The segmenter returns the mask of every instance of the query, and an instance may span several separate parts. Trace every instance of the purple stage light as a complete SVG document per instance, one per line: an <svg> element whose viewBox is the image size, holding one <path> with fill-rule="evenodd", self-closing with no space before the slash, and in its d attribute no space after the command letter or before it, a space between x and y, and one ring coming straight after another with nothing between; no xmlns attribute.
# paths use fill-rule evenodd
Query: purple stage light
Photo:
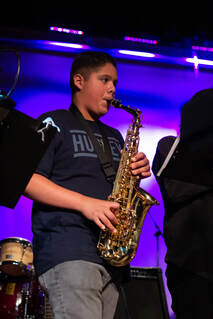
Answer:
<svg viewBox="0 0 213 319"><path fill-rule="evenodd" d="M155 57L155 54L151 53L137 51L125 50L118 50L118 51L120 54L133 56L142 57L150 58Z"/></svg>
<svg viewBox="0 0 213 319"><path fill-rule="evenodd" d="M143 128L141 128L139 150L146 154L151 164L159 139L170 134L176 136L179 131L180 121L180 107L199 90L212 87L213 77L213 72L205 71L196 73L193 69L189 71L187 67L177 69L174 65L190 65L185 59L187 55L183 57L170 57L156 54L154 58L147 58L148 61L155 61L166 62L172 66L170 68L163 64L126 63L125 59L119 59L118 64L119 80L117 90L117 97L124 104L140 108L143 113ZM26 41L27 47L40 48L35 52L27 50L21 51L22 71L22 78L14 93L13 97L17 104L17 109L37 119L41 113L54 110L58 108L67 109L70 104L70 90L69 85L70 67L73 60L73 55L47 54L49 50L60 51L73 51L77 52L83 49L55 46L41 40L36 42L31 40L32 42ZM144 223L142 234L137 254L131 265L137 267L155 267L157 263L156 229L150 217L150 213L162 230L163 225L164 207L159 188L153 175L149 178L142 180L140 186L150 193L160 202L160 206L152 207ZM32 201L22 197L14 210L0 206L1 223L0 240L10 237L22 237L32 241L31 218ZM111 108L103 119L106 124L118 129L124 137L132 118L130 114L118 109ZM159 242L159 249L160 266L165 273L165 259L166 247L161 236ZM114 49L113 55L120 58L124 58L146 60L146 58L123 55ZM171 298L169 293L166 289L166 294L171 314ZM9 55L5 55L6 63L4 69L11 63ZM19 44L21 40L15 39L13 43ZM197 60L192 59L192 68ZM48 51L42 53L43 48ZM9 76L13 76L12 69ZM2 82L6 81L2 76ZM167 288L165 280L165 288Z"/></svg>
<svg viewBox="0 0 213 319"><path fill-rule="evenodd" d="M213 66L213 61L209 60L201 59L197 58L197 56L192 57L194 58L186 58L185 61L189 63L191 63L195 65L195 68L197 68L199 64L200 65Z"/></svg>
<svg viewBox="0 0 213 319"><path fill-rule="evenodd" d="M198 70L199 63L198 58L199 57L195 56L194 55L193 60L195 70ZM189 62L189 61L188 60L188 62Z"/></svg>
<svg viewBox="0 0 213 319"><path fill-rule="evenodd" d="M68 33L78 35L83 35L84 33L83 31L71 29L64 28L52 26L51 25L50 30L53 31Z"/></svg>
<svg viewBox="0 0 213 319"><path fill-rule="evenodd" d="M71 43L59 42L49 41L45 41L45 44L56 46L67 48L78 49L87 49L90 48L86 45L80 44Z"/></svg>
<svg viewBox="0 0 213 319"><path fill-rule="evenodd" d="M141 38L139 38L126 36L124 38L125 41L129 41L143 43L152 44L156 45L158 44L157 40L152 40Z"/></svg>
<svg viewBox="0 0 213 319"><path fill-rule="evenodd" d="M213 52L213 48L200 46L192 46L192 49L195 50L204 51Z"/></svg>

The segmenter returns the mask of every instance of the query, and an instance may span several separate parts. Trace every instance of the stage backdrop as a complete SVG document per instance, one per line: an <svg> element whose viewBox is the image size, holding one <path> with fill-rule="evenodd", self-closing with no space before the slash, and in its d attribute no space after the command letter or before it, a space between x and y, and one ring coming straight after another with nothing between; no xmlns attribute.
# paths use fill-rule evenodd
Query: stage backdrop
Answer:
<svg viewBox="0 0 213 319"><path fill-rule="evenodd" d="M201 70L197 73L191 68L161 65L155 63L149 64L118 61L118 83L116 96L124 104L140 108L143 113L143 125L140 136L140 151L144 151L152 164L152 162L159 139L167 135L177 135L179 131L180 115L180 107L195 93L201 89L209 88L213 82L213 73ZM68 108L71 100L71 95L69 85L69 74L73 58L44 53L21 52L21 67L20 78L12 97L17 104L17 109L35 118L42 113L50 110ZM131 265L139 267L155 267L159 265L164 273L165 269L165 264L164 260L166 249L162 236L156 237L158 226L162 232L163 224L164 208L159 188L153 176L141 182L141 187L150 193L159 201L160 205L151 208L145 220L137 254ZM10 237L21 237L32 241L31 222L31 201L22 196L14 210L0 206L0 240ZM1 89L8 91L13 81L16 71L16 60L12 54L8 54L1 58ZM108 114L103 118L104 122L120 130L124 137L132 116L124 111L111 108ZM166 287L165 276L164 281L170 311L171 299ZM157 251L157 238L159 242L159 248Z"/></svg>

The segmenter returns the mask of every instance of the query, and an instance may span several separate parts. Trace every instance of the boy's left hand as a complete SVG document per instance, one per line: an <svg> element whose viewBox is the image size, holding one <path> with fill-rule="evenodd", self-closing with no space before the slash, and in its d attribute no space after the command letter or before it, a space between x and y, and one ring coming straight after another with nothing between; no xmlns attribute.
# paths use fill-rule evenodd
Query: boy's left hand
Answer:
<svg viewBox="0 0 213 319"><path fill-rule="evenodd" d="M132 174L134 175L138 175L141 178L151 177L151 172L150 168L149 161L144 153L140 152L139 152L131 159L132 163L131 162L130 166L132 170Z"/></svg>

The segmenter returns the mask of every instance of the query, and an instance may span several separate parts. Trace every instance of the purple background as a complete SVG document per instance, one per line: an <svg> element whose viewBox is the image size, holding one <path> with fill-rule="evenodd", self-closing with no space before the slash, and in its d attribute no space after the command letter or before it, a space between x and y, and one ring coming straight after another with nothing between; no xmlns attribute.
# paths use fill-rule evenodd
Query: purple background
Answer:
<svg viewBox="0 0 213 319"><path fill-rule="evenodd" d="M198 90L211 87L213 82L213 73L206 70L196 72L191 68L164 65L153 63L118 61L118 76L117 97L124 104L140 108L143 113L143 126L141 130L140 151L145 152L151 163L160 137L168 135L177 135L179 130L180 114L180 107ZM12 97L17 102L17 109L33 117L37 117L41 113L59 108L68 108L71 100L69 85L69 73L73 58L44 53L21 52L21 69L20 78ZM137 253L131 265L139 267L157 267L157 254L154 219L162 231L163 217L164 213L163 204L158 185L153 176L141 182L141 187L153 195L161 205L153 207L149 211L152 217L148 214L145 220ZM32 241L31 222L31 200L21 197L15 209L0 207L0 219L1 223L0 234L0 240L10 237L22 237ZM116 110L111 108L108 114L103 118L104 122L119 129L124 137L132 116L121 110ZM16 71L16 59L10 54L4 56L3 70L1 80L1 87L8 90L12 84L13 78ZM159 252L160 260L159 264L164 274L165 266L164 258L166 251L165 244L161 236L159 242ZM164 281L170 313L171 299Z"/></svg>

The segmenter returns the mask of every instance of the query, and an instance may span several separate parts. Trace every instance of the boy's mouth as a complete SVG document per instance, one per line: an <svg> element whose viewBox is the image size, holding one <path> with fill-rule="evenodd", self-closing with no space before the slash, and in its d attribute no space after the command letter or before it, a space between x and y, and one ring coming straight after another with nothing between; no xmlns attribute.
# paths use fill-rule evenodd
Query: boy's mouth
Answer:
<svg viewBox="0 0 213 319"><path fill-rule="evenodd" d="M112 98L110 99L105 99L106 102L108 106L110 106L113 99Z"/></svg>

